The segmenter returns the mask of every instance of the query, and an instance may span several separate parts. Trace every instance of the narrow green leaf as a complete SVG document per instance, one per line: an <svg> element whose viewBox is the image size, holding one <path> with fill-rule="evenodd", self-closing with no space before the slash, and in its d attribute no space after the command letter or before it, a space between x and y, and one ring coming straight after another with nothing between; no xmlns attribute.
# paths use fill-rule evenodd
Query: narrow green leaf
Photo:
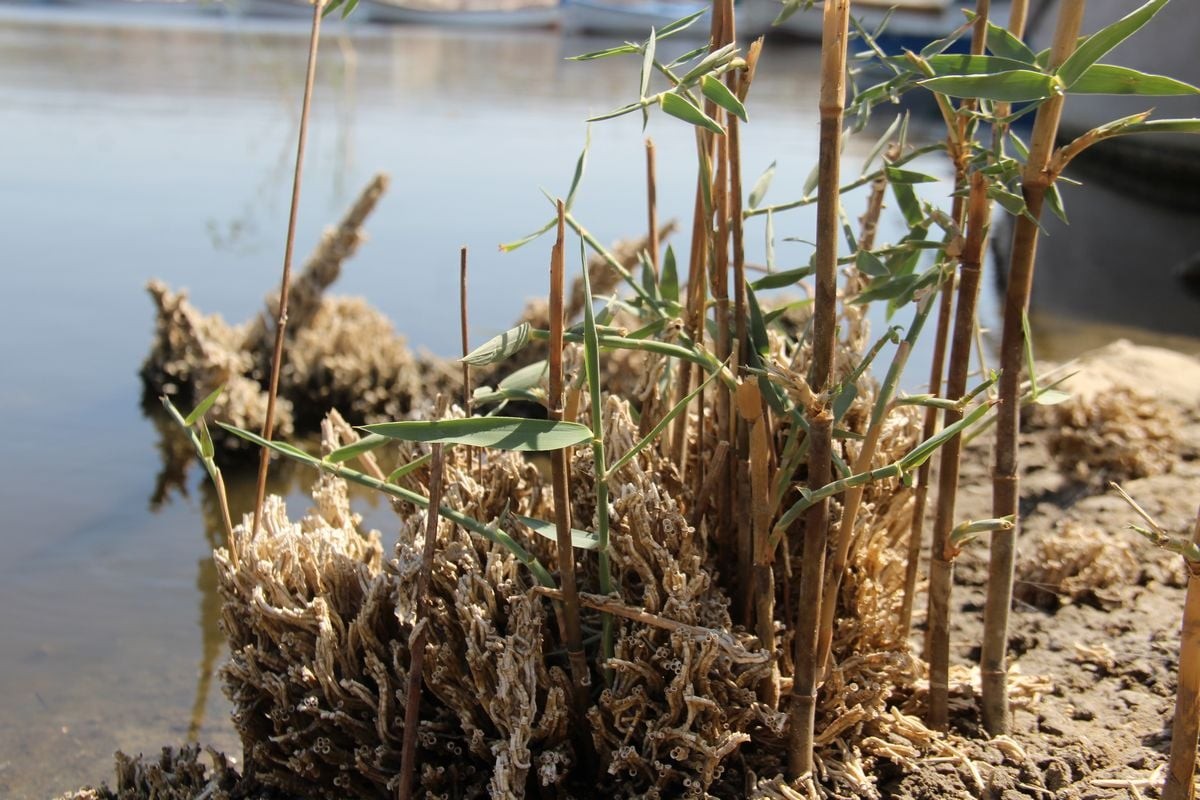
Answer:
<svg viewBox="0 0 1200 800"><path fill-rule="evenodd" d="M769 353L769 342L766 325L762 311L752 286L747 283L747 305L749 317L749 333L752 347L761 357L766 358Z"/></svg>
<svg viewBox="0 0 1200 800"><path fill-rule="evenodd" d="M493 338L459 360L465 363L477 366L488 365L504 360L522 349L528 343L531 326L526 321L519 325Z"/></svg>
<svg viewBox="0 0 1200 800"><path fill-rule="evenodd" d="M785 314L790 311L797 310L804 307L811 306L813 302L812 298L803 298L805 299L796 300L774 307L763 315L763 322L768 327Z"/></svg>
<svg viewBox="0 0 1200 800"><path fill-rule="evenodd" d="M357 442L341 447L327 455L324 459L332 463L341 463L373 450L391 441L386 437L375 435L370 435L360 438Z"/></svg>
<svg viewBox="0 0 1200 800"><path fill-rule="evenodd" d="M638 46L627 42L626 44L602 50L569 57L565 60L574 61L584 61L600 59L614 56L635 53L639 51Z"/></svg>
<svg viewBox="0 0 1200 800"><path fill-rule="evenodd" d="M524 516L513 514L512 516L535 533L557 544L557 529L556 524ZM595 550L599 544L599 537L594 533L572 528L571 533L572 547L584 550Z"/></svg>
<svg viewBox="0 0 1200 800"><path fill-rule="evenodd" d="M1061 193L1057 183L1053 183L1048 189L1045 196L1046 203L1054 215L1067 224L1069 223L1065 210Z"/></svg>
<svg viewBox="0 0 1200 800"><path fill-rule="evenodd" d="M544 234L556 225L556 219L552 219L539 229L512 242L501 244L498 248L503 252L510 252L519 248L535 240Z"/></svg>
<svg viewBox="0 0 1200 800"><path fill-rule="evenodd" d="M934 71L933 77L979 75L988 75L1017 70L1029 70L1030 63L997 56L958 54L942 54L930 57L924 60ZM905 60L904 56L894 58Z"/></svg>
<svg viewBox="0 0 1200 800"><path fill-rule="evenodd" d="M905 118L906 114L898 114L891 124L877 140L868 153L863 162L860 173L860 177L865 176L870 170L873 163L879 156L892 140Z"/></svg>
<svg viewBox="0 0 1200 800"><path fill-rule="evenodd" d="M702 75L711 72L729 60L736 53L737 43L729 43L709 53L679 79L680 86L689 86Z"/></svg>
<svg viewBox="0 0 1200 800"><path fill-rule="evenodd" d="M772 26L779 26L793 15L797 11L803 9L807 10L811 8L813 4L813 0L786 0L776 19L772 22Z"/></svg>
<svg viewBox="0 0 1200 800"><path fill-rule="evenodd" d="M1073 84L1067 90L1072 94L1140 95L1145 96L1171 96L1200 94L1200 89L1187 83L1168 77L1140 72L1126 67L1104 64L1094 64Z"/></svg>
<svg viewBox="0 0 1200 800"><path fill-rule="evenodd" d="M748 206L751 210L757 208L764 198L775 175L777 162L773 161L759 177L754 184L748 198Z"/></svg>
<svg viewBox="0 0 1200 800"><path fill-rule="evenodd" d="M1024 198L1020 195L1008 191L998 184L992 184L987 191L988 197L998 203L1010 214L1014 216L1021 216L1027 213L1027 207Z"/></svg>
<svg viewBox="0 0 1200 800"><path fill-rule="evenodd" d="M202 460L210 463L215 456L215 446L209 428L203 417L200 417L197 423L197 439L199 443L199 454Z"/></svg>
<svg viewBox="0 0 1200 800"><path fill-rule="evenodd" d="M773 272L776 268L775 235L774 234L774 212L769 210L766 215L765 230L765 255L766 265L768 272Z"/></svg>
<svg viewBox="0 0 1200 800"><path fill-rule="evenodd" d="M549 366L547 360L543 359L525 366L513 372L501 380L497 388L501 390L512 391L526 391L539 386L544 378L548 375Z"/></svg>
<svg viewBox="0 0 1200 800"><path fill-rule="evenodd" d="M814 267L808 266L790 270L770 273L750 283L751 287L756 291L763 291L791 286L814 273Z"/></svg>
<svg viewBox="0 0 1200 800"><path fill-rule="evenodd" d="M183 421L184 427L191 427L209 411L224 389L224 384L205 397Z"/></svg>
<svg viewBox="0 0 1200 800"><path fill-rule="evenodd" d="M1122 129L1121 134L1142 133L1184 133L1193 134L1200 133L1200 119L1169 119L1165 120L1152 120L1129 125Z"/></svg>
<svg viewBox="0 0 1200 800"><path fill-rule="evenodd" d="M708 13L709 8L704 8L700 10L668 24L658 31L658 39L666 38L682 31L689 27L703 16Z"/></svg>
<svg viewBox="0 0 1200 800"><path fill-rule="evenodd" d="M661 293L664 299L674 303L679 303L679 283L675 256L673 247L669 245L664 255L659 285Z"/></svg>
<svg viewBox="0 0 1200 800"><path fill-rule="evenodd" d="M521 451L541 451L563 449L589 440L593 437L588 427L578 423L508 417L472 417L463 419L405 421L365 425L362 429L385 437L407 441L467 445Z"/></svg>
<svg viewBox="0 0 1200 800"><path fill-rule="evenodd" d="M427 453L408 463L400 466L391 472L386 478L386 482L390 483L394 483L423 466L431 461L432 457L432 453Z"/></svg>
<svg viewBox="0 0 1200 800"><path fill-rule="evenodd" d="M741 102L729 89L724 82L711 75L705 75L701 80L701 91L704 96L728 112L733 114L744 122L748 121L745 107Z"/></svg>
<svg viewBox="0 0 1200 800"><path fill-rule="evenodd" d="M819 176L819 163L813 166L804 183L802 189L802 197L809 198L816 187Z"/></svg>
<svg viewBox="0 0 1200 800"><path fill-rule="evenodd" d="M1035 65L1037 56L1030 48L1005 28L989 22L988 26L987 47L994 55L1023 63L1030 66Z"/></svg>
<svg viewBox="0 0 1200 800"><path fill-rule="evenodd" d="M975 98L1000 102L1026 102L1043 100L1053 96L1060 90L1054 76L1032 70L1024 69L984 75L953 75L922 80L918 83L931 91L957 98Z"/></svg>
<svg viewBox="0 0 1200 800"><path fill-rule="evenodd" d="M860 249L855 256L855 264L856 268L860 273L874 278L882 277L889 274L887 267L875 254L867 250Z"/></svg>
<svg viewBox="0 0 1200 800"><path fill-rule="evenodd" d="M627 114L642 108L644 104L640 100L620 107L611 111L601 114L592 116L587 118L586 122L596 122L610 119Z"/></svg>
<svg viewBox="0 0 1200 800"><path fill-rule="evenodd" d="M991 403L986 402L981 404L957 422L946 427L939 433L919 444L897 462L904 471L911 471L917 468L931 457L933 453L954 437L959 435L982 418L991 407Z"/></svg>
<svg viewBox="0 0 1200 800"><path fill-rule="evenodd" d="M938 178L930 175L908 170L893 167L889 165L884 167L884 172L889 182L896 184L911 184L937 182Z"/></svg>
<svg viewBox="0 0 1200 800"><path fill-rule="evenodd" d="M664 112L678 118L695 126L701 127L719 135L724 135L724 130L720 124L706 115L702 110L680 95L670 92L666 92L659 96L660 106Z"/></svg>
<svg viewBox="0 0 1200 800"><path fill-rule="evenodd" d="M852 382L848 382L842 388L834 399L832 406L833 415L835 421L841 420L849 409L857 397L858 392L856 384Z"/></svg>
<svg viewBox="0 0 1200 800"><path fill-rule="evenodd" d="M1036 364L1033 346L1033 339L1027 311L1022 310L1022 320L1023 348L1030 385L1030 394L1035 403L1039 393L1036 370Z"/></svg>
<svg viewBox="0 0 1200 800"><path fill-rule="evenodd" d="M646 45L641 68L639 90L639 98L646 99L655 61L656 42L657 42L655 30L652 26ZM647 106L642 106L643 120L643 133L648 123L649 116Z"/></svg>
<svg viewBox="0 0 1200 800"><path fill-rule="evenodd" d="M700 56L709 50L708 44L706 44L683 53L670 63L666 68L672 71L679 66L692 60Z"/></svg>
<svg viewBox="0 0 1200 800"><path fill-rule="evenodd" d="M850 302L857 304L863 304L880 300L885 300L899 297L915 287L918 280L918 276L910 274L877 278L872 282Z"/></svg>
<svg viewBox="0 0 1200 800"><path fill-rule="evenodd" d="M1059 79L1069 88L1085 74L1089 68L1147 23L1165 6L1168 0L1151 0L1141 7L1083 40L1057 71Z"/></svg>
<svg viewBox="0 0 1200 800"><path fill-rule="evenodd" d="M590 146L590 136L591 128L589 124L586 129L585 134L585 142L582 150L577 160L575 169L566 199L564 201L564 207L567 211L571 210L580 184L585 171L588 153Z"/></svg>
<svg viewBox="0 0 1200 800"><path fill-rule="evenodd" d="M911 184L899 183L890 184L893 193L897 200L898 206L909 228L919 225L924 218L919 200Z"/></svg>
<svg viewBox="0 0 1200 800"><path fill-rule="evenodd" d="M349 17L357 7L359 0L348 0L345 5L342 15L342 19L345 19Z"/></svg>
<svg viewBox="0 0 1200 800"><path fill-rule="evenodd" d="M1033 402L1039 405L1057 405L1071 399L1072 395L1063 391L1051 389L1047 389L1040 392L1034 397Z"/></svg>

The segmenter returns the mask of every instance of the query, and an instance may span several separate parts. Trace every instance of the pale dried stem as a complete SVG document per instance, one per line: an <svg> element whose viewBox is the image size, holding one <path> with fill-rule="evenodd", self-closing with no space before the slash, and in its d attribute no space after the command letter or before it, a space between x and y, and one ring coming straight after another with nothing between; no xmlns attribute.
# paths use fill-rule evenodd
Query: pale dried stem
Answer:
<svg viewBox="0 0 1200 800"><path fill-rule="evenodd" d="M1200 735L1200 565L1187 560L1188 580L1181 636L1177 695L1173 721L1170 757L1162 796L1164 800L1192 800L1195 796L1195 768L1198 739ZM1200 547L1200 512L1193 527L1192 543Z"/></svg>
<svg viewBox="0 0 1200 800"><path fill-rule="evenodd" d="M444 446L439 443L433 445L429 487L430 495L421 565L416 588L417 606L414 641L411 646L411 658L408 678L401 757L400 780L397 790L398 800L411 800L413 793L413 780L417 768L416 747L420 722L420 707L423 684L423 667L427 630L426 622L429 612L429 590L437 539L439 515L437 510L440 506L443 489Z"/></svg>
<svg viewBox="0 0 1200 800"><path fill-rule="evenodd" d="M1010 725L1005 667L1008 621L1011 604L1016 539L1020 532L1018 466L1019 401L1021 371L1025 345L1022 322L1031 292L1038 234L1038 224L1050 180L1047 172L1062 112L1063 96L1059 94L1045 101L1038 109L1031 141L1031 147L1022 182L1028 214L1018 217L1014 227L1012 255L1004 304L995 461L993 483L993 517L1013 516L1016 526L1012 531L997 532L991 536L991 551L981 661L983 722L991 735L1007 733ZM1086 5L1085 0L1064 0L1060 7L1058 23L1048 68L1058 68L1074 50Z"/></svg>
<svg viewBox="0 0 1200 800"><path fill-rule="evenodd" d="M648 137L645 141L646 155L647 187L648 234L650 263L656 280L660 274L660 242L658 226L656 168L656 152L654 142Z"/></svg>
<svg viewBox="0 0 1200 800"><path fill-rule="evenodd" d="M282 271L277 322L274 343L266 413L261 436L269 441L273 434L275 411L283 354L283 349L287 320L288 295L291 279L291 265L296 231L304 154L315 75L321 20L326 0L315 0L313 12L306 75L300 120L288 225ZM265 499L270 453L267 448L261 450L251 531L256 533L261 522L262 506Z"/></svg>

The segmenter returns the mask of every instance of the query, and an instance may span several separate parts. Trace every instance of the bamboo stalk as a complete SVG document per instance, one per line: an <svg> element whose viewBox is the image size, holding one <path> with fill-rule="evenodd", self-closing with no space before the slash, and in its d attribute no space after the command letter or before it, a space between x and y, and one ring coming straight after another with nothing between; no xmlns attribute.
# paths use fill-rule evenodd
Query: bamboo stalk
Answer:
<svg viewBox="0 0 1200 800"><path fill-rule="evenodd" d="M1003 318L996 448L993 484L993 517L1013 516L1016 527L1010 531L996 532L992 537L981 661L983 722L991 735L1006 733L1010 725L1005 664L1008 621L1011 603L1016 540L1020 530L1018 468L1019 388L1025 343L1022 323L1031 292L1038 233L1038 224L1050 178L1046 170L1051 158L1064 100L1061 94L1046 100L1037 111L1022 187L1028 214L1016 218ZM1086 4L1085 0L1063 0L1048 69L1057 69L1074 51Z"/></svg>
<svg viewBox="0 0 1200 800"><path fill-rule="evenodd" d="M751 543L753 564L749 583L740 588L747 597L746 604L751 608L755 631L762 649L773 654L776 647L774 611L775 605L775 583L772 563L774 550L769 546L771 509L770 500L770 444L767 434L761 394L756 381L748 381L739 386L737 394L738 407L742 418L749 423L749 448ZM779 699L779 675L777 667L767 675L759 686L758 694L761 701L772 707L777 707Z"/></svg>
<svg viewBox="0 0 1200 800"><path fill-rule="evenodd" d="M650 264L656 280L660 274L660 242L658 224L657 203L656 154L654 142L650 137L645 139L647 176L648 233Z"/></svg>
<svg viewBox="0 0 1200 800"><path fill-rule="evenodd" d="M273 348L267 407L261 437L269 441L272 437L287 318L288 297L291 280L291 268L298 214L298 207L302 178L302 169L314 83L321 22L326 0L314 0L306 74L299 126L292 192L281 279L277 322ZM256 532L260 526L271 453L265 448L261 450L251 531Z"/></svg>
<svg viewBox="0 0 1200 800"><path fill-rule="evenodd" d="M460 319L462 356L465 359L469 352L468 284L468 249L464 245L460 250ZM463 360L462 365L463 386L462 399L462 406L465 414L470 417L472 410L472 397L470 364Z"/></svg>
<svg viewBox="0 0 1200 800"><path fill-rule="evenodd" d="M1195 766L1200 725L1200 562L1186 561L1189 572L1181 636L1176 703L1173 721L1170 757L1162 795L1163 800L1193 800L1195 796ZM1200 514L1198 514L1193 530L1192 543L1200 548Z"/></svg>
<svg viewBox="0 0 1200 800"><path fill-rule="evenodd" d="M829 483L832 475L832 418L825 393L832 375L836 317L837 246L840 227L839 208L840 157L845 93L846 56L850 0L828 0L824 5L821 68L817 220L816 236L813 352L809 383L818 398L808 410L810 439L808 485L813 491ZM791 780L812 772L817 681L817 644L828 529L828 499L813 504L806 516L804 554L795 629L794 662L788 769Z"/></svg>
<svg viewBox="0 0 1200 800"><path fill-rule="evenodd" d="M950 630L949 603L952 589L954 551L949 535L954 526L962 441L959 435L951 438L940 450L938 497L930 564L930 646L927 655L930 665L930 704L928 725L936 729L945 729L948 723L949 654ZM967 219L967 237L962 256L956 313L945 396L952 399L965 394L969 372L982 267L982 258L990 210L986 177L976 171L972 174ZM962 419L962 411L947 408L943 424L950 426Z"/></svg>
<svg viewBox="0 0 1200 800"><path fill-rule="evenodd" d="M590 677L584 653L574 554L571 536L571 523L568 478L567 449L559 449L551 452L552 488L554 501L560 585L562 589L562 631L571 671L577 720L581 725L586 716ZM564 205L561 199L558 203L557 239L551 255L549 370L547 408L550 419L561 422L564 418L563 397L564 300L565 264L564 252L565 238Z"/></svg>
<svg viewBox="0 0 1200 800"><path fill-rule="evenodd" d="M416 759L417 732L420 722L420 706L423 683L423 670L424 650L427 636L428 594L436 544L439 516L437 512L443 491L444 447L441 443L432 445L432 459L430 477L430 495L421 565L416 588L417 606L415 633L411 648L411 658L408 678L401 757L400 778L397 793L398 800L410 800L413 796L413 781L417 766Z"/></svg>

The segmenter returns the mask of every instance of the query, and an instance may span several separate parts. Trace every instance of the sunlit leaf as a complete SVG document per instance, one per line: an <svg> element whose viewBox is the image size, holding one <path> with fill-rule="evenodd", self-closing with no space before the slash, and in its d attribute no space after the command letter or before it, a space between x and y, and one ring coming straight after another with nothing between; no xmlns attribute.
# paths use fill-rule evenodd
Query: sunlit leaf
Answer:
<svg viewBox="0 0 1200 800"><path fill-rule="evenodd" d="M666 25L659 30L657 36L660 39L669 37L689 27L703 16L709 12L708 8L702 9Z"/></svg>
<svg viewBox="0 0 1200 800"><path fill-rule="evenodd" d="M701 127L719 135L724 135L724 130L720 124L706 115L703 111L681 95L672 92L668 92L659 96L661 109L668 114L696 126Z"/></svg>
<svg viewBox="0 0 1200 800"><path fill-rule="evenodd" d="M590 136L591 128L589 124L586 129L585 136L585 142L581 152L577 160L575 169L566 199L564 201L564 206L567 211L571 210L580 184L585 171L588 153L590 146Z"/></svg>
<svg viewBox="0 0 1200 800"><path fill-rule="evenodd" d="M418 469L431 461L432 457L432 453L428 453L406 464L401 465L391 472L386 478L386 482L390 483L394 483L402 478Z"/></svg>
<svg viewBox="0 0 1200 800"><path fill-rule="evenodd" d="M580 423L509 417L472 417L460 419L401 421L366 425L361 428L371 433L398 440L450 444L459 444L519 451L536 451L555 450L579 444L593 438L590 429Z"/></svg>
<svg viewBox="0 0 1200 800"><path fill-rule="evenodd" d="M1071 399L1072 395L1063 391L1051 389L1047 389L1038 393L1032 402L1038 405L1057 405Z"/></svg>
<svg viewBox="0 0 1200 800"><path fill-rule="evenodd" d="M600 59L619 55L635 53L639 51L638 46L631 43L626 44L610 48L569 57L565 60L576 61L584 61Z"/></svg>
<svg viewBox="0 0 1200 800"><path fill-rule="evenodd" d="M885 276L889 274L887 267L878 256L868 250L860 249L855 256L855 265L857 270L862 274L875 278Z"/></svg>
<svg viewBox="0 0 1200 800"><path fill-rule="evenodd" d="M557 544L557 528L554 523L514 514L513 517L535 533ZM595 550L599 545L599 538L597 534L590 532L571 528L571 541L574 548L586 550Z"/></svg>
<svg viewBox="0 0 1200 800"><path fill-rule="evenodd" d="M773 272L754 281L749 285L756 291L763 291L791 286L814 273L814 268L810 266L778 272Z"/></svg>
<svg viewBox="0 0 1200 800"><path fill-rule="evenodd" d="M677 304L679 300L679 283L675 255L672 246L668 246L663 257L659 286L663 298Z"/></svg>
<svg viewBox="0 0 1200 800"><path fill-rule="evenodd" d="M1058 88L1055 76L1026 69L1021 69L986 75L954 75L930 78L919 82L923 86L935 92L958 98L975 98L1000 102L1023 102L1043 100L1053 96Z"/></svg>
<svg viewBox="0 0 1200 800"><path fill-rule="evenodd" d="M1028 70L1030 65L1022 61L996 56L960 54L940 54L928 58L924 61L933 69L934 77L978 75L988 75L1017 70ZM895 61L907 62L906 56L892 57Z"/></svg>
<svg viewBox="0 0 1200 800"><path fill-rule="evenodd" d="M1149 96L1194 95L1200 93L1200 89L1184 82L1168 77L1146 73L1120 66L1104 64L1094 64L1067 90L1073 94L1097 94L1120 95L1125 94Z"/></svg>
<svg viewBox="0 0 1200 800"><path fill-rule="evenodd" d="M749 332L752 348L765 359L769 353L769 341L762 311L753 288L747 285L747 306L749 317Z"/></svg>
<svg viewBox="0 0 1200 800"><path fill-rule="evenodd" d="M224 384L205 397L182 422L185 427L191 427L209 411L224 389Z"/></svg>
<svg viewBox="0 0 1200 800"><path fill-rule="evenodd" d="M755 182L749 195L748 202L748 208L753 209L758 207L764 198L774 177L776 169L776 163L774 160L759 177Z"/></svg>
<svg viewBox="0 0 1200 800"><path fill-rule="evenodd" d="M531 326L524 322L518 326L498 335L459 360L465 363L477 366L492 364L505 359L519 351L528 343Z"/></svg>
<svg viewBox="0 0 1200 800"><path fill-rule="evenodd" d="M1165 6L1168 0L1151 0L1141 7L1083 40L1057 71L1058 78L1069 88L1085 74L1089 68L1147 23Z"/></svg>
<svg viewBox="0 0 1200 800"><path fill-rule="evenodd" d="M361 438L357 441L337 449L326 456L324 460L334 463L341 463L373 450L391 441L386 437L375 435L370 435Z"/></svg>
<svg viewBox="0 0 1200 800"><path fill-rule="evenodd" d="M724 82L711 75L706 75L701 80L701 91L704 96L728 112L733 114L744 122L748 121L745 108L741 102L729 89Z"/></svg>
<svg viewBox="0 0 1200 800"><path fill-rule="evenodd" d="M1053 214L1065 223L1069 224L1062 198L1058 185L1055 183L1050 186L1047 191L1045 197L1046 202Z"/></svg>
<svg viewBox="0 0 1200 800"><path fill-rule="evenodd" d="M885 165L884 172L889 182L896 184L908 184L937 182L938 178L930 175Z"/></svg>
<svg viewBox="0 0 1200 800"><path fill-rule="evenodd" d="M892 140L904 120L905 115L897 115L892 123L877 140L865 158L859 175L865 175L870 169L873 163L879 156Z"/></svg>
<svg viewBox="0 0 1200 800"><path fill-rule="evenodd" d="M989 22L988 26L987 47L994 55L1023 63L1031 66L1036 63L1036 54L1026 45L1005 28Z"/></svg>

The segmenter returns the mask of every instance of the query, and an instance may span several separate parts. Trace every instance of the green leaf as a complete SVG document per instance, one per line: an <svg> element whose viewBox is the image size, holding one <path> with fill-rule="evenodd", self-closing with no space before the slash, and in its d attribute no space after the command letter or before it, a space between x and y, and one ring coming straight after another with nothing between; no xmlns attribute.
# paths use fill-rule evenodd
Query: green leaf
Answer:
<svg viewBox="0 0 1200 800"><path fill-rule="evenodd" d="M1048 189L1045 196L1045 200L1053 214L1065 223L1069 224L1062 198L1058 185L1054 183Z"/></svg>
<svg viewBox="0 0 1200 800"><path fill-rule="evenodd" d="M499 249L503 252L510 252L519 248L538 238L555 226L557 221L556 219L552 219L539 229L512 242L500 244Z"/></svg>
<svg viewBox="0 0 1200 800"><path fill-rule="evenodd" d="M761 357L766 358L769 353L769 341L762 311L752 286L747 283L747 306L749 317L749 327L750 343L752 347Z"/></svg>
<svg viewBox="0 0 1200 800"><path fill-rule="evenodd" d="M1069 88L1079 80L1095 64L1109 52L1146 24L1165 6L1168 0L1151 0L1126 16L1084 39L1062 65L1058 68L1057 75L1064 85Z"/></svg>
<svg viewBox="0 0 1200 800"><path fill-rule="evenodd" d="M711 75L705 75L701 80L701 91L704 96L728 112L733 114L744 122L748 121L745 107L721 80Z"/></svg>
<svg viewBox="0 0 1200 800"><path fill-rule="evenodd" d="M357 7L359 0L347 0L342 13L342 19L345 19L349 17Z"/></svg>
<svg viewBox="0 0 1200 800"><path fill-rule="evenodd" d="M587 426L578 423L508 417L472 417L463 419L404 421L366 425L361 428L371 433L399 440L451 444L459 444L519 451L538 451L555 450L576 445L590 440L593 436Z"/></svg>
<svg viewBox="0 0 1200 800"><path fill-rule="evenodd" d="M1040 392L1034 397L1033 402L1039 405L1055 405L1060 404L1068 400L1073 396L1068 393L1059 390L1047 389Z"/></svg>
<svg viewBox="0 0 1200 800"><path fill-rule="evenodd" d="M858 394L857 386L853 382L845 384L834 399L832 406L833 415L835 421L841 420L852 405Z"/></svg>
<svg viewBox="0 0 1200 800"><path fill-rule="evenodd" d="M910 228L919 225L924 218L919 201L911 184L901 183L892 183L891 187L905 221Z"/></svg>
<svg viewBox="0 0 1200 800"><path fill-rule="evenodd" d="M1072 94L1093 94L1158 96L1191 95L1200 94L1200 88L1168 77L1140 72L1126 67L1104 64L1094 64L1067 90Z"/></svg>
<svg viewBox="0 0 1200 800"><path fill-rule="evenodd" d="M898 298L916 286L919 276L909 274L890 277L882 277L874 280L851 301L855 304L863 304L876 301Z"/></svg>
<svg viewBox="0 0 1200 800"><path fill-rule="evenodd" d="M589 124L586 129L584 146L577 160L575 169L568 193L563 205L567 211L570 211L573 205L578 188L585 171L588 153L590 146L590 133L591 129Z"/></svg>
<svg viewBox="0 0 1200 800"><path fill-rule="evenodd" d="M958 98L975 98L1000 102L1024 102L1044 100L1055 95L1060 89L1054 76L1031 70L1024 69L984 75L955 75L926 79L918 83L935 92Z"/></svg>
<svg viewBox="0 0 1200 800"><path fill-rule="evenodd" d="M515 514L511 515L535 533L557 544L557 529L556 524L524 516ZM579 549L588 550L595 550L599 545L599 537L594 533L572 528L571 533L572 546Z"/></svg>
<svg viewBox="0 0 1200 800"><path fill-rule="evenodd" d="M655 61L656 33L652 26L646 45L641 68L639 90L639 98L644 99L646 98ZM643 133L648 123L649 115L647 107L642 105L643 125Z"/></svg>
<svg viewBox="0 0 1200 800"><path fill-rule="evenodd" d="M988 75L1017 70L1028 70L1031 64L1018 60L995 56L959 54L942 54L930 57L924 60L934 71L934 77L951 76ZM896 57L897 60L905 61L907 57Z"/></svg>
<svg viewBox="0 0 1200 800"><path fill-rule="evenodd" d="M670 92L666 92L659 96L660 107L668 114L696 126L701 127L719 135L724 135L724 130L721 125L709 117L699 108L690 101L680 95Z"/></svg>
<svg viewBox="0 0 1200 800"><path fill-rule="evenodd" d="M635 53L639 52L639 47L631 43L625 44L610 48L569 57L565 60L574 61L582 61L595 60L620 55Z"/></svg>
<svg viewBox="0 0 1200 800"><path fill-rule="evenodd" d="M793 285L799 281L813 274L815 268L807 266L785 271L770 273L754 281L750 285L755 291L763 291L781 288Z"/></svg>
<svg viewBox="0 0 1200 800"><path fill-rule="evenodd" d="M699 47L681 54L668 65L668 69L674 70L675 68L700 56L709 50L707 43Z"/></svg>
<svg viewBox="0 0 1200 800"><path fill-rule="evenodd" d="M638 101L620 107L611 111L601 114L592 116L587 118L586 122L596 122L610 119L627 114L640 109L644 106L644 102Z"/></svg>
<svg viewBox="0 0 1200 800"><path fill-rule="evenodd" d="M863 162L860 173L860 177L865 176L870 169L873 163L888 145L891 141L893 137L900 128L904 120L906 115L897 115L891 124L877 140L868 153Z"/></svg>
<svg viewBox="0 0 1200 800"><path fill-rule="evenodd" d="M765 236L765 253L766 267L768 272L773 272L776 268L774 223L774 211L767 210L765 226L764 232Z"/></svg>
<svg viewBox="0 0 1200 800"><path fill-rule="evenodd" d="M669 245L665 252L663 260L659 286L663 298L673 303L679 303L679 283L675 256L673 247Z"/></svg>
<svg viewBox="0 0 1200 800"><path fill-rule="evenodd" d="M659 30L657 35L659 39L666 38L686 29L698 20L703 16L709 12L708 8L702 9L666 25Z"/></svg>
<svg viewBox="0 0 1200 800"><path fill-rule="evenodd" d="M431 461L432 457L432 453L428 453L408 463L400 466L391 472L386 479L386 483L394 483L402 478L418 469Z"/></svg>
<svg viewBox="0 0 1200 800"><path fill-rule="evenodd" d="M894 184L909 184L937 182L938 178L930 175L889 166L884 166L884 171L888 181Z"/></svg>
<svg viewBox="0 0 1200 800"><path fill-rule="evenodd" d="M190 428L209 411L224 389L224 384L205 397L183 421L183 425Z"/></svg>
<svg viewBox="0 0 1200 800"><path fill-rule="evenodd" d="M391 441L386 437L375 435L370 435L361 438L356 442L337 449L326 456L324 460L334 463L341 463L373 450Z"/></svg>
<svg viewBox="0 0 1200 800"><path fill-rule="evenodd" d="M1027 213L1027 207L1024 198L1020 195L1008 191L996 184L992 184L987 191L988 197L998 203L1010 214L1014 216L1021 216Z"/></svg>
<svg viewBox="0 0 1200 800"><path fill-rule="evenodd" d="M779 26L793 15L797 11L803 8L807 10L811 8L813 4L813 0L786 0L776 19L772 22L772 26Z"/></svg>
<svg viewBox="0 0 1200 800"><path fill-rule="evenodd" d="M862 274L875 278L886 276L889 272L885 264L873 253L867 250L860 249L855 256L855 267Z"/></svg>
<svg viewBox="0 0 1200 800"><path fill-rule="evenodd" d="M749 195L748 202L748 208L753 209L758 207L764 198L767 192L775 174L777 162L773 161L759 177L754 184Z"/></svg>
<svg viewBox="0 0 1200 800"><path fill-rule="evenodd" d="M802 196L806 198L810 197L816 186L819 179L819 163L813 166L804 183L802 190Z"/></svg>
<svg viewBox="0 0 1200 800"><path fill-rule="evenodd" d="M1195 134L1200 133L1200 119L1169 119L1165 120L1152 120L1128 125L1122 129L1121 134L1140 133L1184 133Z"/></svg>
<svg viewBox="0 0 1200 800"><path fill-rule="evenodd" d="M1023 63L1030 66L1036 64L1036 54L1026 45L1005 28L989 22L988 26L987 47L994 55Z"/></svg>
<svg viewBox="0 0 1200 800"><path fill-rule="evenodd" d="M548 375L549 368L548 361L544 359L525 366L513 372L501 380L497 388L503 391L526 391L538 387L543 379Z"/></svg>
<svg viewBox="0 0 1200 800"><path fill-rule="evenodd" d="M483 366L504 360L522 349L528 343L531 326L526 321L517 326L498 335L460 359L461 362L476 366Z"/></svg>
<svg viewBox="0 0 1200 800"><path fill-rule="evenodd" d="M688 86L702 75L714 71L736 54L737 43L730 43L710 52L679 79L679 85Z"/></svg>

